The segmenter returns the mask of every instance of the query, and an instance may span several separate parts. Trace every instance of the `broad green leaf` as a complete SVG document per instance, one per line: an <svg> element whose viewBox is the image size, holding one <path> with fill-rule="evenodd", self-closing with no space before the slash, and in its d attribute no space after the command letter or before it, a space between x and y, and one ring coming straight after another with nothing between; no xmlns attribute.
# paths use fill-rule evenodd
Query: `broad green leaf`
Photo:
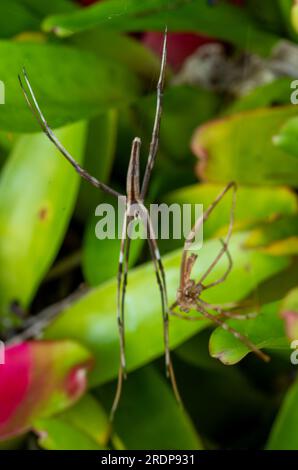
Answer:
<svg viewBox="0 0 298 470"><path fill-rule="evenodd" d="M245 111L253 110L262 107L269 107L275 105L285 105L289 104L289 99L292 79L283 77L276 79L272 82L256 87L250 92L234 101L228 108L223 110L223 115L229 115Z"/></svg>
<svg viewBox="0 0 298 470"><path fill-rule="evenodd" d="M105 411L100 403L91 394L87 394L82 398L72 407L64 411L58 416L63 420L75 426L82 431L92 437L95 441L101 445L106 445L109 439L111 423Z"/></svg>
<svg viewBox="0 0 298 470"><path fill-rule="evenodd" d="M260 8L260 3L256 0L246 0L248 11L263 25L264 29L272 31L283 34L283 20L279 6L280 0L262 0L262 8ZM287 2L290 0L286 0Z"/></svg>
<svg viewBox="0 0 298 470"><path fill-rule="evenodd" d="M29 305L39 285L54 259L59 249L70 219L78 190L79 178L44 134L36 134L21 137L17 142L2 172L0 180L0 263L2 268L0 275L0 316L9 315L11 303L17 301L25 308ZM60 129L57 133L58 137L79 162L81 163L84 150L86 125L82 122Z"/></svg>
<svg viewBox="0 0 298 470"><path fill-rule="evenodd" d="M40 30L40 22L45 16L57 14L65 14L75 11L78 7L70 0L52 0L49 2L42 2L39 0L1 0L0 7L0 36L3 38L7 38L29 32Z"/></svg>
<svg viewBox="0 0 298 470"><path fill-rule="evenodd" d="M89 348L97 358L96 365L91 380L91 385L103 383L117 376L119 357L119 342L116 319L116 278L92 290L63 311L44 333L47 338L56 338L66 337L79 340ZM130 272L127 289L126 314L126 345L128 369L132 370L145 364L163 353L163 342L160 297L152 264L148 263ZM230 249L234 264L232 272L225 283L207 291L205 299L217 303L232 301L238 301L246 296L262 281L285 269L289 264L289 259L284 257L273 257L241 248L248 234L239 233L234 235L231 244ZM172 348L180 344L206 326L206 321L188 322L173 318L171 322L170 339ZM170 303L174 301L178 285L181 254L180 250L164 257ZM193 275L197 279L208 267L221 246L217 240L212 240L204 243L203 247L200 251ZM226 259L222 259L221 263L217 264L209 279L218 279L226 268Z"/></svg>
<svg viewBox="0 0 298 470"><path fill-rule="evenodd" d="M298 117L294 117L285 123L278 134L274 137L273 141L276 146L295 157L298 158Z"/></svg>
<svg viewBox="0 0 298 470"><path fill-rule="evenodd" d="M247 240L245 246L248 248L258 248L272 254L280 255L287 254L298 254L298 222L297 213L295 215L278 219L264 225L253 230Z"/></svg>
<svg viewBox="0 0 298 470"><path fill-rule="evenodd" d="M256 290L250 292L249 296L246 298L245 303L249 302L255 305L263 305L271 303L277 301L279 301L285 297L289 291L291 289L295 288L298 283L298 264L294 258L293 262L283 271L278 273L272 277L259 284ZM245 241L243 247L245 249Z"/></svg>
<svg viewBox="0 0 298 470"><path fill-rule="evenodd" d="M31 429L35 420L42 417L47 417L60 412L70 406L80 398L85 391L87 382L86 373L91 364L91 357L89 352L80 345L68 340L63 341L32 341L6 347L5 358L5 364L0 366L0 380L1 384L0 393L0 440L6 440L23 433Z"/></svg>
<svg viewBox="0 0 298 470"><path fill-rule="evenodd" d="M0 441L0 451L5 450L17 450L23 447L24 443L24 436L22 435L4 441Z"/></svg>
<svg viewBox="0 0 298 470"><path fill-rule="evenodd" d="M94 116L105 110L128 103L138 92L138 84L136 78L126 69L114 61L97 57L88 51L84 52L82 61L82 50L72 47L53 44L39 44L19 42L0 41L0 55L2 59L0 65L0 79L5 83L6 97L6 106L0 106L0 128L4 130L24 132L38 130L38 126L27 105L18 81L18 76L22 71L22 67L25 66L38 100L47 120L52 127L59 127L65 124Z"/></svg>
<svg viewBox="0 0 298 470"><path fill-rule="evenodd" d="M298 172L297 159L276 147L273 143L273 138L279 131L286 121L297 114L296 106L285 106L268 109L260 109L241 113L208 123L197 130L193 138L192 147L194 152L200 159L197 170L200 177L212 182L223 182L234 180L242 184L286 184L298 187Z"/></svg>
<svg viewBox="0 0 298 470"><path fill-rule="evenodd" d="M289 292L283 300L281 306L280 311L281 315L284 320L287 337L292 341L298 341L298 288L294 288ZM295 345L298 346L298 344Z"/></svg>
<svg viewBox="0 0 298 470"><path fill-rule="evenodd" d="M274 422L266 448L269 450L297 450L298 446L298 436L297 432L298 412L297 401L298 403L298 381L296 380L287 393L280 410Z"/></svg>
<svg viewBox="0 0 298 470"><path fill-rule="evenodd" d="M0 36L3 38L8 38L17 34L25 30L34 30L38 29L39 25L39 21L35 14L28 9L20 1L16 0L2 0L0 4Z"/></svg>
<svg viewBox="0 0 298 470"><path fill-rule="evenodd" d="M240 186L237 190L236 197L235 220L235 229L237 230L253 226L262 222L268 222L277 218L282 215L289 215L296 214L297 208L297 199L295 193L290 190L286 187L278 187L272 188L268 187L244 186ZM194 185L176 190L165 196L165 203L170 204L176 203L181 204L203 204L205 210L214 201L216 197L223 189L225 185L206 183ZM219 230L228 225L230 216L231 205L232 201L231 194L227 194L220 202L218 206L208 220L204 225L204 236L209 237L219 233Z"/></svg>
<svg viewBox="0 0 298 470"><path fill-rule="evenodd" d="M227 323L235 329L246 336L260 349L277 349L289 350L289 344L285 335L284 326L282 320L278 315L278 303L272 303L262 307L256 318L244 320L229 320ZM230 333L219 327L214 330L211 336L209 346L211 356L216 358L227 365L231 365L235 364L245 357L250 352L249 348Z"/></svg>
<svg viewBox="0 0 298 470"><path fill-rule="evenodd" d="M211 371L215 373L219 373L223 372L223 374L230 373L229 371L235 371L237 376L237 372L236 368L226 368L218 361L211 357L208 351L208 343L210 335L210 329L205 329L194 336L177 348L176 347L175 353L182 361L201 370L207 370Z"/></svg>
<svg viewBox="0 0 298 470"><path fill-rule="evenodd" d="M12 134L14 133L0 131L0 140L1 154L2 152L6 154L7 154L12 150L15 143L19 136L18 134Z"/></svg>
<svg viewBox="0 0 298 470"><path fill-rule="evenodd" d="M44 21L43 26L46 31L53 31L60 36L69 35L75 32L91 29L97 26L104 28L122 31L164 30L166 24L170 31L183 31L198 32L237 44L238 46L253 50L262 54L268 54L278 39L278 36L262 30L246 11L228 4L219 2L212 10L208 2L191 0L187 1L181 0L175 0L169 4L168 0L144 0L140 2L136 0L128 0L124 3L120 0L113 0L106 2L102 2L84 10L65 15L60 15L49 17ZM251 33L247 42L247 31Z"/></svg>
<svg viewBox="0 0 298 470"><path fill-rule="evenodd" d="M277 0L277 3L279 7L283 21L283 22L288 33L293 40L297 41L298 36L293 23L293 13L296 7L292 5L295 3L291 0Z"/></svg>
<svg viewBox="0 0 298 470"><path fill-rule="evenodd" d="M34 429L40 437L38 442L43 448L53 450L75 450L104 449L109 438L110 430L110 423L107 414L96 399L87 394L82 398L72 407L60 414L50 418L36 420L38 421L34 423Z"/></svg>
<svg viewBox="0 0 298 470"><path fill-rule="evenodd" d="M296 33L298 33L298 4L294 3L292 6L291 15L291 21L293 28Z"/></svg>
<svg viewBox="0 0 298 470"><path fill-rule="evenodd" d="M92 52L100 58L106 58L122 64L146 79L151 80L155 77L157 82L160 68L160 61L158 57L138 40L124 34L120 34L116 32L107 30L97 29L73 35L69 41L77 47Z"/></svg>
<svg viewBox="0 0 298 470"><path fill-rule="evenodd" d="M100 450L104 448L92 440L89 436L70 424L56 417L52 417L45 419L41 419L36 422L36 431L39 436L38 442L42 448L49 450Z"/></svg>
<svg viewBox="0 0 298 470"><path fill-rule="evenodd" d="M148 450L159 449L201 449L202 445L191 421L185 410L178 406L169 384L165 380L154 368L149 366L138 371L132 374L124 385L123 392L119 408L115 416L114 427L115 432L125 448L130 449L144 449ZM114 383L99 391L99 396L103 396L109 407L115 391Z"/></svg>
<svg viewBox="0 0 298 470"><path fill-rule="evenodd" d="M298 252L298 238L296 235L286 239L278 240L274 242L271 243L271 244L264 248L259 248L263 251L265 251L270 254L279 256L282 255L296 255Z"/></svg>
<svg viewBox="0 0 298 470"><path fill-rule="evenodd" d="M57 14L68 13L77 10L79 7L75 3L70 0L52 0L49 2L40 2L40 0L15 0L19 3L25 5L28 10L32 11L41 18L47 15L53 14Z"/></svg>

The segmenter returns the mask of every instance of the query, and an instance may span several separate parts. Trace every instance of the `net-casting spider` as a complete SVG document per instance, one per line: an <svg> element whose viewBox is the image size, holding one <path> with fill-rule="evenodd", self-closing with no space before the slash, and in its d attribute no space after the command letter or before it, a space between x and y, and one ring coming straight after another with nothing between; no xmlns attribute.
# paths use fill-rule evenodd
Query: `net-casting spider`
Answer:
<svg viewBox="0 0 298 470"><path fill-rule="evenodd" d="M177 292L177 298L170 308L170 314L177 317L185 320L196 321L204 317L230 333L243 343L261 359L267 362L271 359L260 350L245 336L223 321L229 318L240 319L248 319L254 317L256 314L237 314L232 310L240 307L233 303L221 305L212 304L205 301L200 297L203 292L224 282L232 269L233 263L228 247L232 232L233 227L237 188L235 183L231 181L223 190L197 221L186 239L183 250L180 271L180 283ZM227 234L224 240L220 240L222 247L208 268L198 281L191 278L192 269L197 259L198 255L191 252L191 248L197 234L201 227L224 196L231 188L233 191L233 199L231 207L229 227ZM218 279L206 285L204 282L220 260L225 254L229 263L223 275ZM194 316L188 314L190 310L196 310L201 316ZM209 312L213 310L213 314Z"/></svg>
<svg viewBox="0 0 298 470"><path fill-rule="evenodd" d="M112 419L119 403L122 387L123 378L126 378L125 336L124 331L124 309L128 270L128 263L131 239L129 233L132 220L141 220L145 226L150 253L152 259L161 296L163 321L166 374L170 377L176 397L179 401L179 397L170 356L169 341L169 316L166 283L164 270L148 212L144 204L145 198L158 149L162 107L162 101L166 67L167 45L167 32L165 30L159 79L157 86L157 96L156 111L148 158L142 184L140 186L140 154L141 140L137 138L133 139L126 181L126 196L122 195L105 184L97 180L78 164L60 142L48 124L40 108L32 88L25 69L23 69L24 84L20 75L19 79L26 101L37 120L41 128L46 135L74 168L80 176L96 187L117 198L124 197L126 201L121 241L118 270L117 305L117 318L120 342L120 361L117 390L111 412Z"/></svg>

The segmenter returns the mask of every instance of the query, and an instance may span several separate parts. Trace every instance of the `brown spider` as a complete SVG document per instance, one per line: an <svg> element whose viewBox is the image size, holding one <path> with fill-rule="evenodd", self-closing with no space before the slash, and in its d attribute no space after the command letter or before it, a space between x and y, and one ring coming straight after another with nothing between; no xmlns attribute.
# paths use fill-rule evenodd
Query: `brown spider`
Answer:
<svg viewBox="0 0 298 470"><path fill-rule="evenodd" d="M236 184L233 182L227 185L205 212L196 222L185 242L182 257L180 272L180 284L177 293L176 300L170 308L170 314L177 317L185 320L196 321L204 317L229 332L241 341L261 359L267 362L271 359L253 344L247 337L228 325L224 320L228 318L242 319L246 319L254 317L256 313L242 314L238 314L232 311L240 307L233 303L223 305L211 304L201 299L201 295L204 291L209 289L224 282L231 270L233 265L232 259L228 249L228 245L231 237L234 221L234 215L236 199ZM198 282L191 278L192 269L197 259L198 255L190 252L191 245L198 230L224 196L231 189L233 189L233 200L231 208L229 228L225 240L220 240L222 247L218 254ZM228 266L222 277L211 283L207 284L203 283L216 265L225 254L228 259ZM201 316L196 316L188 315L190 310L196 310ZM214 311L213 315L210 311Z"/></svg>

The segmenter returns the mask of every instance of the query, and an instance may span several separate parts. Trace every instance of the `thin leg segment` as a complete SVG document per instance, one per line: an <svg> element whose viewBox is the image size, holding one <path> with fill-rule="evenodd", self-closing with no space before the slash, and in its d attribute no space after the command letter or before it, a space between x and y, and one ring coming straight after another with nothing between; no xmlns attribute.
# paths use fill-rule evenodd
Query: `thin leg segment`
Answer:
<svg viewBox="0 0 298 470"><path fill-rule="evenodd" d="M142 215L143 221L146 222L146 227L147 239L155 271L157 282L160 290L162 306L163 327L164 333L165 362L167 376L170 378L173 390L178 403L182 404L176 380L170 353L169 336L169 313L167 291L165 273L160 254L156 241L153 228L149 216L148 212L145 206L141 205Z"/></svg>
<svg viewBox="0 0 298 470"><path fill-rule="evenodd" d="M74 168L79 175L93 186L102 190L106 193L115 197L121 196L121 194L119 193L89 174L86 170L81 167L64 147L58 139L48 124L40 108L36 98L29 80L25 69L23 69L23 73L24 79L28 89L28 92L24 85L20 75L18 76L21 87L27 103L29 107L36 119L39 125L43 131L49 139L56 147L60 152Z"/></svg>
<svg viewBox="0 0 298 470"><path fill-rule="evenodd" d="M237 339L241 341L244 344L252 351L261 359L266 362L270 361L270 358L264 353L253 344L247 337L228 325L228 324L221 320L216 316L212 315L205 310L197 306L196 308L198 312L211 321L230 333Z"/></svg>
<svg viewBox="0 0 298 470"><path fill-rule="evenodd" d="M221 278L214 282L206 286L205 285L205 289L212 287L221 283L225 281L232 268L232 259L230 253L228 249L228 245L232 234L234 223L235 214L236 196L236 187L234 183L232 183L226 187L221 197L226 193L228 189L233 188L233 197L230 214L230 219L228 231L225 240L220 240L221 244L222 244L222 248L210 266L201 278L198 283L199 285L204 281L220 260L224 254L226 254L229 262L227 270Z"/></svg>
<svg viewBox="0 0 298 470"><path fill-rule="evenodd" d="M181 319L191 321L197 321L201 320L205 317L206 318L213 323L214 323L226 331L227 331L244 344L261 359L266 362L270 362L270 357L264 353L253 343L244 335L240 333L236 330L220 319L219 315L213 315L208 312L200 306L197 305L193 307L203 316L197 316L189 315L179 312L173 311L175 310L170 310L170 314Z"/></svg>
<svg viewBox="0 0 298 470"><path fill-rule="evenodd" d="M198 218L188 236L185 242L182 257L180 271L180 289L183 290L186 279L187 280L185 275L187 268L187 264L188 254L196 234L201 227L203 223L207 220L212 212L216 207L227 192L232 188L234 192L232 205L231 209L230 222L229 226L228 233L225 240L225 245L227 246L230 239L234 222L235 198L237 186L233 181L226 186L213 202L202 215L202 216ZM226 250L221 250L221 254L219 258L223 255ZM212 268L216 265L212 264Z"/></svg>
<svg viewBox="0 0 298 470"><path fill-rule="evenodd" d="M119 404L122 390L123 381L126 377L126 368L125 345L125 318L124 314L125 308L125 298L127 282L129 254L131 240L127 231L129 225L132 218L128 214L126 210L124 218L121 243L119 259L118 270L117 297L117 320L119 333L120 347L120 359L117 388L111 411L111 419L112 421Z"/></svg>
<svg viewBox="0 0 298 470"><path fill-rule="evenodd" d="M233 265L232 258L228 249L228 246L226 242L222 240L219 241L222 243L222 248L214 260L201 278L197 284L197 285L201 285L220 260L224 254L226 254L228 259L228 266L226 270L222 276L220 278L213 282L206 285L204 285L204 290L208 289L224 282L228 276L231 270Z"/></svg>
<svg viewBox="0 0 298 470"><path fill-rule="evenodd" d="M160 74L157 86L157 99L155 119L153 129L150 146L149 153L141 190L141 200L143 201L146 195L151 175L154 165L158 149L161 118L162 112L163 91L164 87L166 66L167 56L167 30L165 30L162 55Z"/></svg>

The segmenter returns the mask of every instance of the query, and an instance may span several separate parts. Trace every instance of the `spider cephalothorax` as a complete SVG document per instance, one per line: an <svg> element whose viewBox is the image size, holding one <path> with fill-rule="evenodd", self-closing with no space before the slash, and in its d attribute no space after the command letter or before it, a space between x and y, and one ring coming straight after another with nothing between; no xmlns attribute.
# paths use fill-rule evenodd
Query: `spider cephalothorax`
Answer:
<svg viewBox="0 0 298 470"><path fill-rule="evenodd" d="M182 288L180 287L177 291L177 302L180 308L180 310L187 313L196 305L197 299L200 295L204 287L200 284L197 285L193 279L188 279Z"/></svg>

